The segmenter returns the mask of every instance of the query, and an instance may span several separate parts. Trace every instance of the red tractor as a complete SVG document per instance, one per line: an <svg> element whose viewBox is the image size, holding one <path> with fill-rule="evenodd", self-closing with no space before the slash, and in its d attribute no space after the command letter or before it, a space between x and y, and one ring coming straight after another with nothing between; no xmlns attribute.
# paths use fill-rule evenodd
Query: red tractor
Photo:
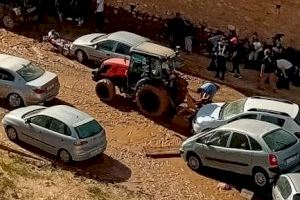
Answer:
<svg viewBox="0 0 300 200"><path fill-rule="evenodd" d="M153 117L161 117L166 115L184 101L187 93L187 81L180 77L178 73L174 69L182 65L182 61L178 58L177 54L174 50L149 42L145 42L131 49L130 57L131 56L130 60L115 58L105 60L97 70L93 71L93 80L97 82L96 89L97 96L104 102L109 102L113 100L116 94L116 87L119 89L120 93L126 94L126 97L136 101L138 109L144 114Z"/></svg>

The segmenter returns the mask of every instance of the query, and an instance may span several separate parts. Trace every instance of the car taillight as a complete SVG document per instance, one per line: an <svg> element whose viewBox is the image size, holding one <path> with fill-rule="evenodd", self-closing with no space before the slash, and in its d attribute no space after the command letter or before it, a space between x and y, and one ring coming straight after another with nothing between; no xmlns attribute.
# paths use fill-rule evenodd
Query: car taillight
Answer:
<svg viewBox="0 0 300 200"><path fill-rule="evenodd" d="M269 164L274 167L274 166L278 166L278 160L276 155L270 154L269 155Z"/></svg>
<svg viewBox="0 0 300 200"><path fill-rule="evenodd" d="M38 94L42 94L42 93L46 92L46 90L40 89L33 89L34 92Z"/></svg>
<svg viewBox="0 0 300 200"><path fill-rule="evenodd" d="M75 141L74 144L76 146L81 146L89 143L88 142L88 141Z"/></svg>

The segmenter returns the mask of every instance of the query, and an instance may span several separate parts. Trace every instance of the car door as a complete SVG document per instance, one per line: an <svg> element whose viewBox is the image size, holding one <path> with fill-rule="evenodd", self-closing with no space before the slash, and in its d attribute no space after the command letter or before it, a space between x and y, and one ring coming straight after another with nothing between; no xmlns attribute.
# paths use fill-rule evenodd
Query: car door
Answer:
<svg viewBox="0 0 300 200"><path fill-rule="evenodd" d="M25 120L26 121L25 126L22 130L22 140L27 143L37 147L41 149L46 150L47 148L47 144L45 144L42 140L42 135L46 133L47 131L47 127L49 126L50 118L47 116L41 115L37 115Z"/></svg>
<svg viewBox="0 0 300 200"><path fill-rule="evenodd" d="M252 150L251 152L248 136L244 134L239 132L233 131L230 139L228 148L226 154L226 159L227 165L229 170L236 173L245 174L251 174L252 166L251 167L252 159Z"/></svg>
<svg viewBox="0 0 300 200"><path fill-rule="evenodd" d="M7 70L1 69L0 70L0 96L1 98L5 98L9 95L10 91L12 91L13 90L15 77L9 72Z"/></svg>
<svg viewBox="0 0 300 200"><path fill-rule="evenodd" d="M50 118L48 129L46 133L42 135L42 141L47 144L47 151L55 155L56 155L58 150L63 148L69 151L69 147L75 140L76 139L71 137L72 134L69 127L64 123L56 119L52 118Z"/></svg>
<svg viewBox="0 0 300 200"><path fill-rule="evenodd" d="M226 162L226 155L228 140L231 134L231 132L229 131L223 130L219 130L214 132L208 140L204 141L204 144L200 146L198 143L198 149L197 151L201 158L203 163L203 165L210 167L221 169L226 169L228 164Z"/></svg>
<svg viewBox="0 0 300 200"><path fill-rule="evenodd" d="M130 58L130 54L129 56L130 52L131 46L128 45L120 42L118 42L115 50L115 57L124 58L124 57L129 60Z"/></svg>
<svg viewBox="0 0 300 200"><path fill-rule="evenodd" d="M96 49L90 55L93 60L97 61L101 61L108 58L113 57L115 55L115 51L117 43L116 41L112 40L105 40L100 42L96 45Z"/></svg>
<svg viewBox="0 0 300 200"><path fill-rule="evenodd" d="M275 185L273 188L272 194L273 200L292 200L292 188L289 181L288 180L285 176L280 176Z"/></svg>

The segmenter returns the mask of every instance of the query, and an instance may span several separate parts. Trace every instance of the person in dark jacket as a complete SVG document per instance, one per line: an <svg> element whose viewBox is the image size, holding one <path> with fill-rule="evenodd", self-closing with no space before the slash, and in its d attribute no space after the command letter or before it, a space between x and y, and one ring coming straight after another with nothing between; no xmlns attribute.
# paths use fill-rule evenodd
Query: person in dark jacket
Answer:
<svg viewBox="0 0 300 200"><path fill-rule="evenodd" d="M231 55L232 67L233 67L230 73L234 74L234 77L238 78L242 78L240 71L240 65L242 58L242 48L240 43L239 42L237 37L233 37L230 41L231 47L232 57Z"/></svg>
<svg viewBox="0 0 300 200"><path fill-rule="evenodd" d="M176 17L170 20L170 21L168 25L168 33L170 37L171 45L172 48L174 48L177 46L183 46L184 41L185 23L183 19L181 17L180 13L176 13Z"/></svg>
<svg viewBox="0 0 300 200"><path fill-rule="evenodd" d="M275 74L277 66L276 63L271 54L271 50L268 48L264 50L264 54L265 56L262 63L260 71L258 89L264 89L264 85L267 81L273 91L273 92L277 92L276 87L276 76Z"/></svg>

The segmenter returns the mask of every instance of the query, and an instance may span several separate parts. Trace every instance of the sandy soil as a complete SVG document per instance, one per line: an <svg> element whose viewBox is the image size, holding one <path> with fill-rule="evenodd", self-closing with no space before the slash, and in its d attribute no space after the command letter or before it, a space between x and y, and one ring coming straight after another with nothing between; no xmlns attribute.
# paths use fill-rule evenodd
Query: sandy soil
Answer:
<svg viewBox="0 0 300 200"><path fill-rule="evenodd" d="M58 74L61 84L61 89L59 97L47 105L62 104L71 105L90 114L103 124L107 132L109 145L105 155L88 161L76 164L70 167L64 167L57 164L54 158L28 146L14 144L7 140L2 129L0 140L0 149L17 150L17 154L23 152L43 159L51 163L46 167L36 168L33 164L28 165L34 173L46 174L46 178L36 179L32 176L26 177L18 177L17 187L21 196L27 195L26 199L74 199L86 199L91 194L85 181L92 181L90 184L104 188L114 197L120 197L117 199L129 199L128 195L133 199L221 199L240 199L238 191L242 187L249 185L248 180L239 176L213 170L205 170L199 174L191 171L186 165L181 158L161 159L154 159L146 158L144 154L144 148L148 146L172 146L179 145L182 141L175 135L183 132L171 128L170 124L158 123L146 118L136 111L135 105L120 96L120 103L110 106L99 101L95 94L94 89L95 84L91 79L90 69L50 51L51 47L46 44L38 43L32 39L1 30L0 35L0 51L29 59L41 65L46 69ZM223 85L215 101L230 101L242 97L242 94ZM219 180L233 183L237 188L230 191L217 191L217 184ZM190 88L194 89L204 80L189 76L185 76L190 82ZM0 119L8 110L3 102L0 111ZM49 178L54 184L45 185L45 180ZM3 155L1 159L5 162L12 161ZM15 199L10 195L8 199Z"/></svg>

